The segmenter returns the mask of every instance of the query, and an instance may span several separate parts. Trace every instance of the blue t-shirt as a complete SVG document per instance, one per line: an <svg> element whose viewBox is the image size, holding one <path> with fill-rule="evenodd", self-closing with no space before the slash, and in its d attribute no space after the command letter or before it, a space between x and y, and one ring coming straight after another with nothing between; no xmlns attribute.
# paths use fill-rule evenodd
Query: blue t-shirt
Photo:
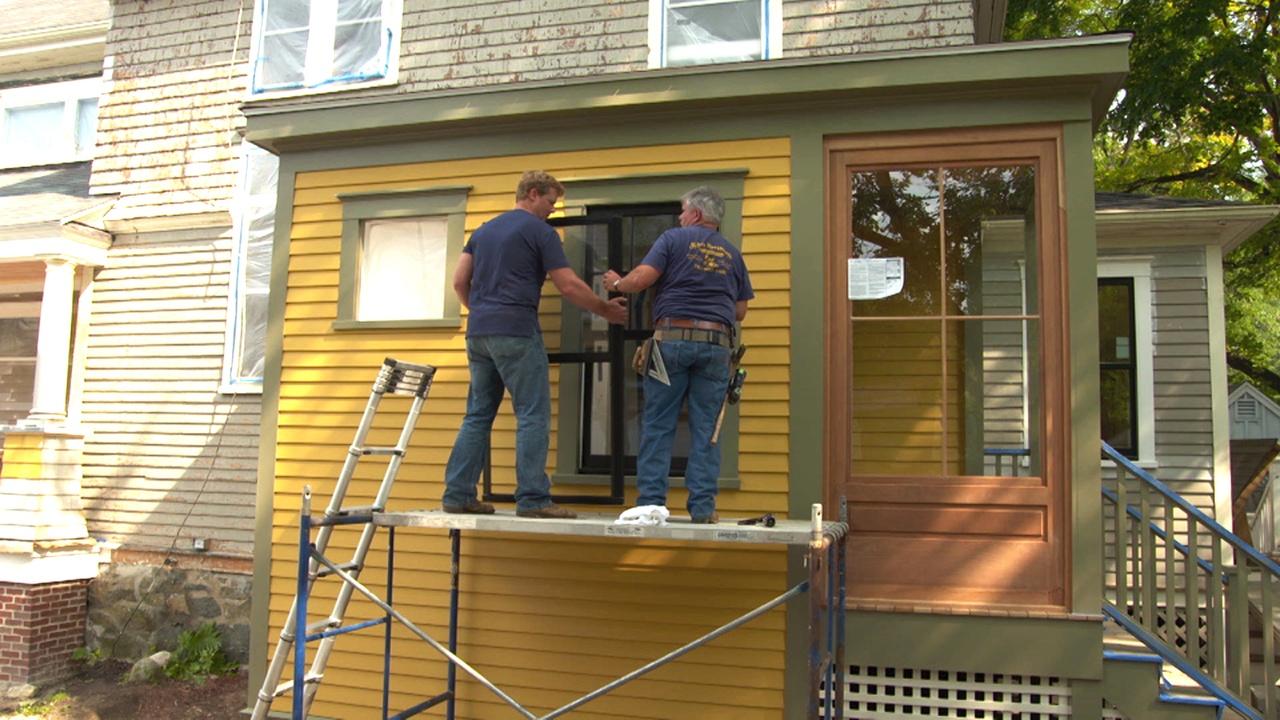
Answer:
<svg viewBox="0 0 1280 720"><path fill-rule="evenodd" d="M473 270L469 300L468 337L500 335L530 337L540 332L537 314L543 284L549 271L569 266L558 234L548 225L530 212L517 208L493 218L475 230L462 252L472 254Z"/></svg>
<svg viewBox="0 0 1280 720"><path fill-rule="evenodd" d="M653 309L654 319L672 318L706 320L732 326L735 321L735 303L754 297L748 273L740 251L715 230L700 225L670 229L661 235L640 263L657 269L662 274L654 286L656 294Z"/></svg>

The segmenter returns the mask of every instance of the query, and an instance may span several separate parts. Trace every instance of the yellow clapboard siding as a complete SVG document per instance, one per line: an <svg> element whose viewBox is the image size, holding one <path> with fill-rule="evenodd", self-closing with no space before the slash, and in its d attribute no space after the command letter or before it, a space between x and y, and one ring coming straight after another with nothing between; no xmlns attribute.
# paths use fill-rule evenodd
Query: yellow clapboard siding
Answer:
<svg viewBox="0 0 1280 720"><path fill-rule="evenodd" d="M439 368L390 505L400 509L438 507L446 461L465 405L468 376L462 327L391 330L335 331L343 193L469 184L465 229L469 232L512 205L514 185L524 167L541 167L563 179L746 167L742 248L757 292L746 323L748 386L739 410L739 489L722 489L717 505L726 518L788 511L790 339L790 147L785 139L763 139L482 158L300 173L295 184L277 437L275 503L272 519L271 625L279 629L294 589L297 514L303 485L311 485L320 508L327 501L379 364L386 355ZM635 543L556 538L513 540L511 536L471 533L464 540L463 646L530 705L551 708L665 652L785 589L786 553L777 548L732 548L706 543ZM586 718L776 718L782 707L785 615L779 610L687 657L690 667L672 666L574 714ZM448 541L444 532L403 530L397 537L397 605L436 632L447 619ZM353 718L378 703L381 638L343 636L316 706L316 713ZM397 630L397 665L393 666L393 687L414 687L417 678L442 678L446 666ZM515 422L506 402L493 430L495 490L513 485ZM464 681L458 717L494 717L504 709ZM560 299L548 284L540 313L549 349L559 345ZM389 411L401 411L404 403L389 397L368 442L391 445L400 427ZM367 498L376 491L383 464L362 462L350 487L351 498ZM377 543L364 579L376 587L383 580L382 546ZM350 554L355 536L335 532L330 555ZM667 504L682 515L686 492L672 487ZM604 487L556 484L559 492L604 493ZM377 614L367 602L356 600L350 614ZM559 372L552 368L553 408L559 399ZM577 506L580 511L601 512L599 506Z"/></svg>

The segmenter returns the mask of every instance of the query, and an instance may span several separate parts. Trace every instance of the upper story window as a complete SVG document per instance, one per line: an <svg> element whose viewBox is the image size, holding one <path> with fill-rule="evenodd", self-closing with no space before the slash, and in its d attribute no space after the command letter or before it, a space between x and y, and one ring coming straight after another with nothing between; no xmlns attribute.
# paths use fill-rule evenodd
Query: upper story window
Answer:
<svg viewBox="0 0 1280 720"><path fill-rule="evenodd" d="M395 78L400 30L400 0L263 0L258 4L251 87L252 93L315 89L330 85L387 81Z"/></svg>
<svg viewBox="0 0 1280 720"><path fill-rule="evenodd" d="M669 67L726 62L757 60L780 57L782 44L782 23L781 0L650 0L649 36L650 42L649 67Z"/></svg>
<svg viewBox="0 0 1280 720"><path fill-rule="evenodd" d="M94 145L100 87L99 77L79 80L13 88L0 90L0 167L17 167L72 162L91 159Z"/></svg>

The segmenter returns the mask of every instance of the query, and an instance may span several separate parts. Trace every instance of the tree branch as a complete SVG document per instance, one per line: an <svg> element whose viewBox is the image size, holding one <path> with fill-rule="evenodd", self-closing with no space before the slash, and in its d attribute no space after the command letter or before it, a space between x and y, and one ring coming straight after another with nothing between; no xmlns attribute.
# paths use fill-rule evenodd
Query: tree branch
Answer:
<svg viewBox="0 0 1280 720"><path fill-rule="evenodd" d="M1133 192L1140 188L1170 182L1208 177L1217 174L1221 167L1221 161L1216 161L1206 166L1198 169L1151 178L1143 178L1133 181L1123 188L1123 192Z"/></svg>
<svg viewBox="0 0 1280 720"><path fill-rule="evenodd" d="M1248 376L1252 380L1269 388L1273 393L1280 394L1280 375L1267 368L1258 366L1248 358L1234 354L1228 351L1227 356L1228 366Z"/></svg>

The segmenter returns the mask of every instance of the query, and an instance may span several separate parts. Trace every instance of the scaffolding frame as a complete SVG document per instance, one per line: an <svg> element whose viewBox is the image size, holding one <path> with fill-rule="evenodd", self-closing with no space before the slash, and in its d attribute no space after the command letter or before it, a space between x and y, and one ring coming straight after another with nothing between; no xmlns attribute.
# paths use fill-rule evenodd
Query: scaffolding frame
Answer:
<svg viewBox="0 0 1280 720"><path fill-rule="evenodd" d="M588 515L568 520L519 518L509 510L490 515L457 515L439 511L380 512L312 518L310 487L303 492L299 533L297 598L295 615L294 677L306 677L306 643L383 625L382 719L402 720L444 703L446 720L454 720L457 695L457 670L462 670L527 720L552 720L570 712L807 593L808 597L808 688L807 719L844 720L846 560L847 523L823 522L821 505L813 504L811 520L778 520L775 525L696 524L686 521L653 526L615 524L613 515ZM614 538L653 539L782 545L806 548L805 561L808 577L772 599L655 660L545 714L534 714L457 655L462 531ZM448 530L451 551L450 600L447 644L442 644L393 607L396 528L421 528ZM403 626L449 660L444 690L392 715L389 711L393 620ZM311 539L313 528L368 523L389 529L385 600L365 586L341 565L326 558ZM385 612L382 617L308 634L307 611L312 561L321 566ZM294 692L292 719L305 720L309 709L302 692Z"/></svg>

